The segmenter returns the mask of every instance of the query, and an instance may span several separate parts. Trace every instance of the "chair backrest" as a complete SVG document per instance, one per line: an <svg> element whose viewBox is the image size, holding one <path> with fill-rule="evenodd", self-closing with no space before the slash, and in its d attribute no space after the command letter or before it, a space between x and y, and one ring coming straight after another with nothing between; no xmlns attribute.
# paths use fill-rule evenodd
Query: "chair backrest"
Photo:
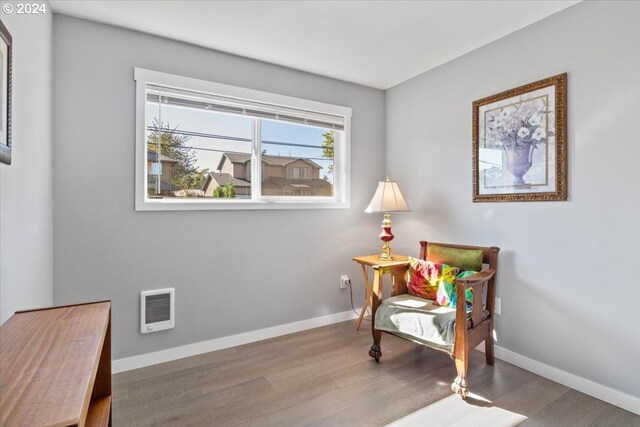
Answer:
<svg viewBox="0 0 640 427"><path fill-rule="evenodd" d="M474 246L464 245L445 243L440 243L430 242L432 245L436 245L441 246L459 249L482 250L483 252L483 264L487 264L491 270L492 269L497 270L498 253L501 250L497 247L492 247ZM428 258L428 248L429 242L426 241L420 241L421 248L420 251L420 259L425 260Z"/></svg>
<svg viewBox="0 0 640 427"><path fill-rule="evenodd" d="M486 306L490 313L494 313L495 295L496 294L495 287L495 282L497 274L498 262L498 254L500 250L498 247L491 247L473 246L443 243L435 243L431 242L431 244L441 246L459 249L483 250L483 264L487 264L489 268L496 271L496 275L488 281L488 286L486 290ZM421 248L420 253L420 259L424 260L428 259L428 241L420 241Z"/></svg>

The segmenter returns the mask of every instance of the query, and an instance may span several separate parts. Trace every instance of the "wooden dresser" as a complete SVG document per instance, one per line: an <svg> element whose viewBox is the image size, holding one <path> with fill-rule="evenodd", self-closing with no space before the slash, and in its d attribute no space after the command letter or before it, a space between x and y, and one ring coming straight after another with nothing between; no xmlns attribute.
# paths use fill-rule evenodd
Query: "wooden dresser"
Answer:
<svg viewBox="0 0 640 427"><path fill-rule="evenodd" d="M24 426L111 426L111 366L110 301L18 312L0 327L0 427Z"/></svg>

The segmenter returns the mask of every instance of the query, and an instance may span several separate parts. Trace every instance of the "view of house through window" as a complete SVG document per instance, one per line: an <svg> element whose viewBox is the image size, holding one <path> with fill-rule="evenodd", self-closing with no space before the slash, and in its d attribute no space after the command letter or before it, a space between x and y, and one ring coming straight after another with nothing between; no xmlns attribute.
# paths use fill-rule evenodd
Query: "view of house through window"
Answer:
<svg viewBox="0 0 640 427"><path fill-rule="evenodd" d="M148 200L171 199L203 199L213 201L225 199L251 199L289 197L333 197L336 184L334 146L343 142L344 125L307 114L296 115L273 112L266 108L240 105L236 102L205 94L174 90L158 86L147 85L145 112L146 148L146 191ZM256 169L254 162L260 157L260 167ZM257 178L260 185L252 185L252 179Z"/></svg>

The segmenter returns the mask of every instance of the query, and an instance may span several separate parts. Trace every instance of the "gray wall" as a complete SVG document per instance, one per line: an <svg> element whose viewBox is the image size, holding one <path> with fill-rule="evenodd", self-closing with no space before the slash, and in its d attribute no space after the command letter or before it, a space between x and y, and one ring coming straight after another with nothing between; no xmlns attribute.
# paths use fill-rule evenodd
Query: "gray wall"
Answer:
<svg viewBox="0 0 640 427"><path fill-rule="evenodd" d="M17 310L51 305L52 301L52 133L52 85L52 56L51 52L52 34L52 15L47 1L47 13L38 15L1 14L1 19L13 37L13 138L14 144L12 165L0 164L0 323L4 322Z"/></svg>
<svg viewBox="0 0 640 427"><path fill-rule="evenodd" d="M364 291L351 256L375 251L380 217L363 213L379 179L384 178L385 92L209 50L162 38L55 14L54 19L54 193L54 299L56 304L103 299L113 299L114 359L349 310L348 294L338 288L338 274L349 273L359 286L355 290L360 302ZM352 208L345 210L310 210L190 212L134 212L134 66L319 101L352 107ZM166 287L176 287L176 329L143 336L139 334L139 291Z"/></svg>
<svg viewBox="0 0 640 427"><path fill-rule="evenodd" d="M418 239L501 246L498 296L502 298L502 314L496 319L497 345L533 359L640 398L640 346L638 342L640 271L637 264L640 251L640 202L639 178L640 138L638 128L640 113L640 2L584 2L395 87L387 92L387 142L388 168L414 206L410 216L396 216L396 248L416 254ZM473 204L471 181L471 105L474 100L565 71L568 75L568 104L569 202L558 202Z"/></svg>

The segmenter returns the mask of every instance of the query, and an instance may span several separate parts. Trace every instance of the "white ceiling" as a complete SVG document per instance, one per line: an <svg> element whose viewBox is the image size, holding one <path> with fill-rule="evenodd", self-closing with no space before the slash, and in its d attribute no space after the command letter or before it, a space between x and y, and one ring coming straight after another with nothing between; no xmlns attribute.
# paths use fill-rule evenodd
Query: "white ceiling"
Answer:
<svg viewBox="0 0 640 427"><path fill-rule="evenodd" d="M56 12L154 34L242 56L381 89L386 89L482 46L572 5L579 1L544 0L454 1L209 1L144 1L99 1L51 0L52 9Z"/></svg>

